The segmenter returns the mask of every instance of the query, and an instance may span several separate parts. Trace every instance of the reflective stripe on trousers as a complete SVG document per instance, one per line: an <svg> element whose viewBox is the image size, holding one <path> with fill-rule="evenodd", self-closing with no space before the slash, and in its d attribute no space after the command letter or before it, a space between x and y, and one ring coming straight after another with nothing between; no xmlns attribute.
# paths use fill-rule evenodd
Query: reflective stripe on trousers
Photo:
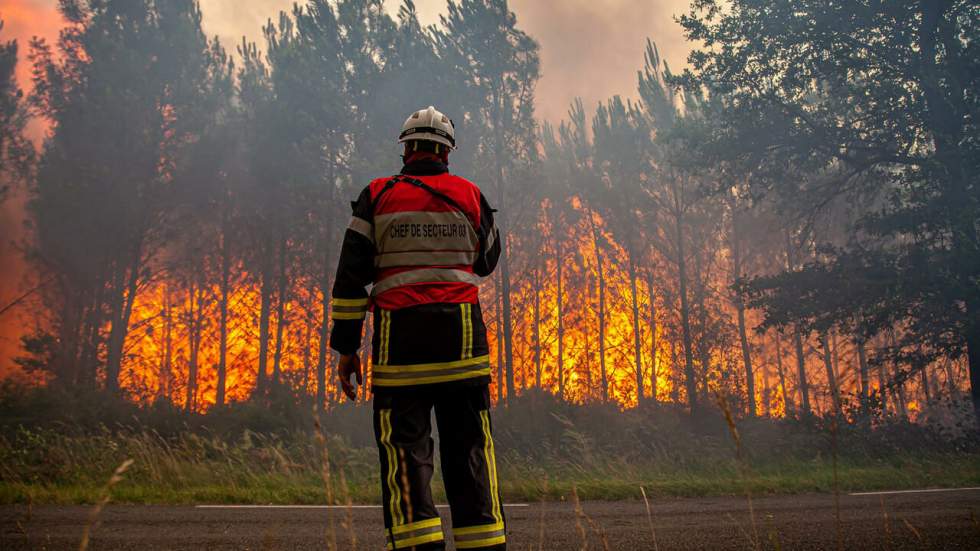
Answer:
<svg viewBox="0 0 980 551"><path fill-rule="evenodd" d="M441 268L421 268L398 273L387 277L375 283L371 292L372 296L376 296L386 291L405 285L419 283L430 283L459 282L479 285L480 277L464 270Z"/></svg>

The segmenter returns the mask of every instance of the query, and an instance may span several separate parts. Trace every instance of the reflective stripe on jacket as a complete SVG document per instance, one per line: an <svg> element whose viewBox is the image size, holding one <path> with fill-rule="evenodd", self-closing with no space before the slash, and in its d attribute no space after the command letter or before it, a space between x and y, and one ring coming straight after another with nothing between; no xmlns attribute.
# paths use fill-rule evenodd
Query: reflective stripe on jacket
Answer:
<svg viewBox="0 0 980 551"><path fill-rule="evenodd" d="M354 211L346 232L333 289L331 347L344 354L354 353L360 346L362 323L370 306L374 309L373 351L374 355L373 387L401 387L489 377L485 329L480 311L477 284L494 270L502 246L493 219L493 211L477 187L468 180L448 173L444 164L430 160L407 164L400 175L374 180L352 205Z"/></svg>

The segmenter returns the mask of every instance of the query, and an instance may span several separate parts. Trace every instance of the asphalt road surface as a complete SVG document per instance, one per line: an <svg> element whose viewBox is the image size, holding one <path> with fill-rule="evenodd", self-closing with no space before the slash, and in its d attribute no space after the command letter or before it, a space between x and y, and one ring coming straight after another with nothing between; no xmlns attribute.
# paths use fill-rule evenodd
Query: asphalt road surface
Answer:
<svg viewBox="0 0 980 551"><path fill-rule="evenodd" d="M579 515L571 502L534 503L506 507L508 547L513 550L754 549L753 541L757 536L760 549L838 549L837 511L833 495L757 497L752 501L756 520L753 526L745 497L653 499L649 518L643 501L585 502ZM338 549L382 550L381 511L374 507L351 508L356 544L351 545L351 532L341 524L349 510L314 508L205 508L190 506L109 505L101 514L92 532L90 549L101 550L322 550L327 549L329 518L334 520ZM980 549L980 489L969 490L875 495L841 495L840 500L840 538L844 549ZM58 550L76 549L92 508L73 506L0 506L0 550L39 549Z"/></svg>

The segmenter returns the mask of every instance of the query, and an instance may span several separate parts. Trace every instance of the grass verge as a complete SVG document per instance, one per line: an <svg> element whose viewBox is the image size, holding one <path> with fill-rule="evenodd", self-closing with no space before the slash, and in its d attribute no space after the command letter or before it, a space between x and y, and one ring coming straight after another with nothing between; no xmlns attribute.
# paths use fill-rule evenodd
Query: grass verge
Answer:
<svg viewBox="0 0 980 551"><path fill-rule="evenodd" d="M135 459L127 477L112 490L115 502L150 504L323 504L327 499L315 442L298 436L282 439L247 434L233 443L189 434L176 439L164 439L152 433L69 436L53 432L24 432L14 441L0 440L0 503L90 504L98 501L109 473L125 458ZM512 451L498 457L502 494L511 502L569 498L574 486L581 499L641 499L640 486L653 496L743 495L747 489L755 495L833 491L832 461L828 457L755 460L746 479L741 478L736 460L717 456L677 458L668 461L596 454L573 461L561 454L531 459ZM841 491L884 490L932 487L980 486L980 454L969 452L935 454L899 452L883 457L842 458L838 466ZM332 467L338 481L341 468L353 503L378 503L376 452L373 448L352 448L333 437L327 443L335 463ZM438 473L432 484L437 500L445 500Z"/></svg>

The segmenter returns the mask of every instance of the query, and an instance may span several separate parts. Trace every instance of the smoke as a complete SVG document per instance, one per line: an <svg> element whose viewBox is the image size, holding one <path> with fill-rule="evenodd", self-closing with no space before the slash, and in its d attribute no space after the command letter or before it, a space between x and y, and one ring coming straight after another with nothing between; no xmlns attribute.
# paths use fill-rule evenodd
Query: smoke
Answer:
<svg viewBox="0 0 980 551"><path fill-rule="evenodd" d="M519 26L537 40L540 46L542 77L537 90L537 116L555 123L565 116L574 97L582 97L588 110L599 102L617 94L629 97L636 97L637 79L636 72L642 68L645 42L648 37L656 42L663 57L675 68L683 67L689 49L673 16L685 12L689 0L510 0L510 6L517 16ZM262 25L281 11L290 9L295 0L201 0L205 29L211 35L217 35L231 51L245 34L250 41L260 41ZM446 0L414 0L422 25L439 23L439 15L445 13ZM386 0L386 6L392 14L396 13L402 0Z"/></svg>
<svg viewBox="0 0 980 551"><path fill-rule="evenodd" d="M510 0L511 9L516 13L519 26L537 40L541 46L542 77L537 90L537 115L554 123L565 117L569 105L575 97L581 97L590 110L598 102L617 94L635 98L637 83L636 71L642 67L645 41L649 37L656 42L663 57L675 68L683 67L689 49L673 17L685 11L689 0ZM218 37L231 53L243 38L261 43L261 28L269 19L276 20L280 11L291 10L295 0L200 0L206 34ZM57 0L6 0L0 14L8 23L3 36L18 38L25 55L29 36L37 35L54 40L62 23L57 13ZM446 6L446 0L414 0L422 24L437 24ZM25 61L17 69L23 87L28 85L30 69ZM394 15L402 0L386 0L386 6Z"/></svg>
<svg viewBox="0 0 980 551"><path fill-rule="evenodd" d="M568 106L575 97L582 97L587 109L616 94L634 98L637 94L637 71L642 68L645 42L648 37L656 42L663 57L675 68L682 67L689 50L680 28L672 17L685 11L687 0L603 0L599 2L580 0L543 1L537 0L512 0L511 4L520 24L541 45L542 77L537 90L537 113L539 117L554 122L566 117Z"/></svg>
<svg viewBox="0 0 980 551"><path fill-rule="evenodd" d="M38 36L53 44L56 40L63 21L58 13L56 0L4 0L0 6L0 18L5 22L0 34L0 41L5 42L16 40L18 44L19 58L15 73L22 90L26 91L30 88L31 67L27 59L31 37ZM35 284L19 250L25 237L24 233L26 194L21 186L14 186L5 202L0 205L0 309L4 308ZM22 309L13 308L0 315L0 378L7 377L16 371L13 359L20 353L20 340L30 329L27 318ZM26 131L29 138L39 146L46 132L46 126L35 118L28 125Z"/></svg>

